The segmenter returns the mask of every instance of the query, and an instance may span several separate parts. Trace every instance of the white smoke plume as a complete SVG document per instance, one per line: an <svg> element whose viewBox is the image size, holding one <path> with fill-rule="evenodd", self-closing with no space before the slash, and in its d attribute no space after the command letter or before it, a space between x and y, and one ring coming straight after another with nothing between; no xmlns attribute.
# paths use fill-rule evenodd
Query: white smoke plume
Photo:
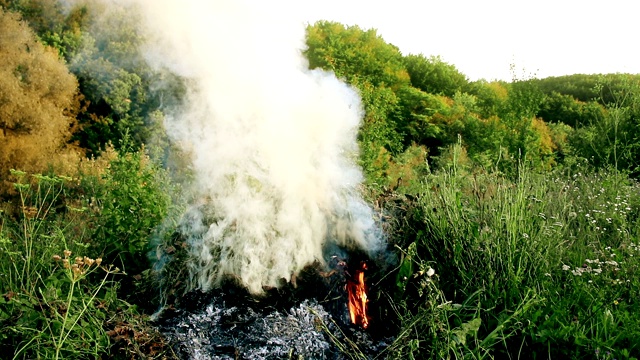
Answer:
<svg viewBox="0 0 640 360"><path fill-rule="evenodd" d="M260 294L264 287L274 287L314 261L323 261L323 247L327 242L369 250L379 250L382 246L371 210L358 195L358 188L363 176L356 164L358 153L356 138L363 111L357 93L330 73L310 70L303 55L305 31L304 25L283 2L220 0L186 1L164 0L120 1L139 5L149 41L145 50L148 61L156 67L168 69L188 79L193 86L189 91L187 107L169 117L165 125L171 137L192 154L196 189L200 202L191 208L185 218L182 232L191 233L189 266L194 286L207 290L228 275L236 277L253 293Z"/></svg>

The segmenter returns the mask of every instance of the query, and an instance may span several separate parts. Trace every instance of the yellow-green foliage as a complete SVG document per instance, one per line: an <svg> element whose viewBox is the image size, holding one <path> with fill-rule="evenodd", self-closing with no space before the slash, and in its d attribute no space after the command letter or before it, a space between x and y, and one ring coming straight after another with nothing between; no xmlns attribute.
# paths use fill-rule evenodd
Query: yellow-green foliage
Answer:
<svg viewBox="0 0 640 360"><path fill-rule="evenodd" d="M532 121L532 126L533 130L536 135L536 141L533 143L536 148L537 155L541 160L541 162L544 167L549 167L555 163L554 159L552 158L553 154L557 147L558 146L554 143L551 131L547 125L544 121L538 118L534 118Z"/></svg>
<svg viewBox="0 0 640 360"><path fill-rule="evenodd" d="M334 71L340 77L346 78L350 82L357 78L362 78L377 86L395 87L409 83L409 76L402 62L402 55L397 47L385 42L375 29L363 30L357 26L346 26L336 22L321 21L307 27L307 42L308 48L305 52L310 64L310 68L321 68Z"/></svg>
<svg viewBox="0 0 640 360"><path fill-rule="evenodd" d="M51 166L55 168L68 170L71 164L77 162L78 152L68 144L76 121L73 115L77 85L75 77L71 75L54 50L44 47L36 38L26 23L20 21L19 16L0 9L0 84L0 179L5 181L0 189L2 193L9 189L7 181L10 168L18 168L32 172L42 172Z"/></svg>

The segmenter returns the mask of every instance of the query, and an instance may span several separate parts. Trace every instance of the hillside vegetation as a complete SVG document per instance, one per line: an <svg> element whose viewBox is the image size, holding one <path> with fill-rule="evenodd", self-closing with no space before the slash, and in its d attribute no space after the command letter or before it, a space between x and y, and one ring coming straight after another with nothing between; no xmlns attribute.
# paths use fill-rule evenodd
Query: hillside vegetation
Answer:
<svg viewBox="0 0 640 360"><path fill-rule="evenodd" d="M380 356L391 359L445 358L468 359L515 358L635 359L640 355L640 232L640 168L640 74L571 75L543 79L529 78L504 81L470 81L460 70L440 57L402 53L373 30L322 20L307 27L305 55L311 68L328 69L356 89L361 97L365 115L358 136L360 164L365 174L364 195L383 219L390 247L399 260L380 285L371 287L371 302L388 305L390 326L398 331L394 342ZM185 99L187 79L147 65L138 50L145 40L136 30L136 18L106 11L100 1L85 1L73 7L53 0L0 0L0 350L10 358L171 358L171 349L150 325L149 314L177 302L185 289L184 244L173 235L186 202L180 188L189 178L189 156L169 141L162 123L168 111Z"/></svg>

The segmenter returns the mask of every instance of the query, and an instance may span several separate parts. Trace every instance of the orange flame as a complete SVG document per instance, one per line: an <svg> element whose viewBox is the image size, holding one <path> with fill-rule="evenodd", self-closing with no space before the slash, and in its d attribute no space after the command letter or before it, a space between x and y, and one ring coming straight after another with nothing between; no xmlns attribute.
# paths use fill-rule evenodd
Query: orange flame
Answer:
<svg viewBox="0 0 640 360"><path fill-rule="evenodd" d="M369 319L367 313L367 306L368 300L367 295L367 291L364 279L364 272L367 268L366 262L362 262L360 269L356 270L354 279L348 279L347 284L347 289L349 301L348 303L351 321L354 324L359 325L366 329L369 324Z"/></svg>

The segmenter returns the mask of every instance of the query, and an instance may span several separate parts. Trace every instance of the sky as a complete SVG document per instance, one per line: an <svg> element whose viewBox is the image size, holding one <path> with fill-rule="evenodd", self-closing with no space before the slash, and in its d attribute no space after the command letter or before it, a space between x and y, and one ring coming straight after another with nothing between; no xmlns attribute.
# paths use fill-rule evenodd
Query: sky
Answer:
<svg viewBox="0 0 640 360"><path fill-rule="evenodd" d="M309 24L321 19L341 22L346 25L357 25L364 29L374 28L388 42L398 47L403 54L439 55L446 62L452 64L471 80L507 80L535 77L541 78L579 73L587 74L624 72L640 73L640 51L639 47L640 23L637 19L639 2L628 0L593 1L589 0L534 0L447 0L324 0L320 1L300 1L303 17ZM515 65L515 71L511 71L511 64Z"/></svg>

